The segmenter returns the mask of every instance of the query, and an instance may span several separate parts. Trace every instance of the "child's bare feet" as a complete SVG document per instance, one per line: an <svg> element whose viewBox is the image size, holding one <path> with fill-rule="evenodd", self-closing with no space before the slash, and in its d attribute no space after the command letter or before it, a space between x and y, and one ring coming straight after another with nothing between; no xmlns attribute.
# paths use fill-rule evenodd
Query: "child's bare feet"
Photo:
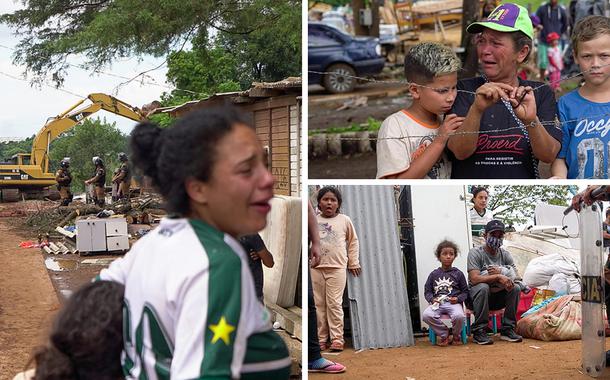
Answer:
<svg viewBox="0 0 610 380"><path fill-rule="evenodd" d="M444 347L448 346L449 342L449 337L445 337L444 339L440 339L437 341L437 345L443 347Z"/></svg>
<svg viewBox="0 0 610 380"><path fill-rule="evenodd" d="M452 340L451 345L457 346L462 345L461 337L459 336L454 336Z"/></svg>

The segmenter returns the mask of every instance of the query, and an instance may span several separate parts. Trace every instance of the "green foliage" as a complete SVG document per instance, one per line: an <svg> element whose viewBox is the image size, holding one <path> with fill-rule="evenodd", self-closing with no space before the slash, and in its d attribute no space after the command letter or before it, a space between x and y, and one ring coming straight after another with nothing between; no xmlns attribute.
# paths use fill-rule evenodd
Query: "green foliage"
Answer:
<svg viewBox="0 0 610 380"><path fill-rule="evenodd" d="M177 98L204 98L218 92L238 91L240 87L236 80L239 76L238 71L238 64L234 56L227 53L227 51L220 47L213 47L212 49L206 50L180 51L171 53L168 58L168 68L167 77L170 82L180 89L194 92L194 94L183 91L175 91Z"/></svg>
<svg viewBox="0 0 610 380"><path fill-rule="evenodd" d="M567 206L571 196L569 192L569 186L546 185L542 186L536 185L532 186L502 185L486 186L488 185L479 185L488 188L490 197L487 208L491 210L496 218L503 220L507 226L516 224L533 223L535 207L537 203L543 202L554 205Z"/></svg>
<svg viewBox="0 0 610 380"><path fill-rule="evenodd" d="M275 9L288 9L300 15L300 2L287 0L205 1L160 0L139 1L126 0L23 0L25 8L9 14L0 15L0 22L12 26L21 37L15 57L15 63L26 65L26 73L34 75L34 82L41 82L50 74L58 86L62 84L68 65L67 58L74 54L81 54L87 57L86 67L96 69L108 64L117 58L150 55L160 57L179 49L196 36L207 35L208 31L214 29L228 35L244 36L261 33L271 23L286 20ZM286 30L291 29L300 33L300 17L298 22L283 26ZM301 54L299 49L299 54L291 58L297 61ZM275 36L280 41L286 36Z"/></svg>
<svg viewBox="0 0 610 380"><path fill-rule="evenodd" d="M216 93L239 91L248 89L254 81L277 81L290 76L299 76L301 69L301 23L300 2L291 0L279 3L267 0L260 0L253 2L253 11L236 13L233 22L240 25L256 25L265 20L260 27L248 33L240 34L220 32L211 38L205 30L192 40L192 51L173 51L168 58L167 80L178 88L170 94L164 94L162 102L163 106L182 104L186 101L205 98ZM164 125L171 121L166 117L161 120Z"/></svg>
<svg viewBox="0 0 610 380"><path fill-rule="evenodd" d="M6 161L10 159L14 155L18 153L29 153L31 152L34 136L33 136L21 141L15 141L0 143L0 161Z"/></svg>
<svg viewBox="0 0 610 380"><path fill-rule="evenodd" d="M319 3L326 4L330 5L334 7L338 7L351 4L351 0L319 0L321 1L310 2L309 4L309 8L312 8L315 4Z"/></svg>
<svg viewBox="0 0 610 380"><path fill-rule="evenodd" d="M371 117L367 118L367 122L362 124L354 123L349 126L345 127L332 127L325 129L315 129L307 131L309 136L314 135L322 133L337 133L354 132L358 132L365 131L374 132L379 130L382 122Z"/></svg>
<svg viewBox="0 0 610 380"><path fill-rule="evenodd" d="M92 157L97 156L101 157L106 167L106 182L109 183L114 169L119 166L117 152L127 152L128 137L115 127L115 123L109 124L104 120L96 119L86 119L85 121L59 136L59 138L53 141L50 148L50 157L53 169L57 169L59 161L65 157L70 157L70 169L73 177L72 186L72 191L84 191L84 186L83 182L93 176L94 168Z"/></svg>

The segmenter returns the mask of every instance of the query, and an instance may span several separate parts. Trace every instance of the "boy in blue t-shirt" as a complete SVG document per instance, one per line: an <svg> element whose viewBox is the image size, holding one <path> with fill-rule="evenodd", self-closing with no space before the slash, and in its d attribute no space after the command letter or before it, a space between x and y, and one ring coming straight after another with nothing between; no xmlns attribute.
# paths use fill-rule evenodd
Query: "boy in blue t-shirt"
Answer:
<svg viewBox="0 0 610 380"><path fill-rule="evenodd" d="M575 27L571 37L574 51L574 58L583 73L585 81L584 85L560 98L558 105L559 116L562 123L563 135L562 147L551 169L552 175L557 178L582 179L608 179L610 151L610 18L599 16L588 16L579 21Z"/></svg>

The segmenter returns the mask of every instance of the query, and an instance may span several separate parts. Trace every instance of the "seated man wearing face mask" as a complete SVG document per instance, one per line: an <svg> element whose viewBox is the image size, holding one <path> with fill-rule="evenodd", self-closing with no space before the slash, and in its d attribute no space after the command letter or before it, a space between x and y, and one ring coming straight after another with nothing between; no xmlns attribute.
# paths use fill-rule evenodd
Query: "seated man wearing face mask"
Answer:
<svg viewBox="0 0 610 380"><path fill-rule="evenodd" d="M501 248L505 231L504 224L498 220L492 220L486 224L484 231L485 245L473 248L468 252L467 267L469 284L470 288L469 292L472 300L472 308L475 318L472 328L473 339L475 343L483 345L494 343L487 335L485 329L488 323L489 310L505 309L501 324L501 339L511 342L521 342L523 338L515 333L517 305L519 301L520 289L508 276L502 274L502 267L511 266L516 274L517 272L512 256L507 250Z"/></svg>

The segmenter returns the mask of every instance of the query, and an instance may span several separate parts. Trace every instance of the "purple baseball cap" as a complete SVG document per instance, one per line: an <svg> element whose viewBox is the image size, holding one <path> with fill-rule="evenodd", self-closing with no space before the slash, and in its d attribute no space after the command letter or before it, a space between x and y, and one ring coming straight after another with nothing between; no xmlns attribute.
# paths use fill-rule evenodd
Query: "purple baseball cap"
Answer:
<svg viewBox="0 0 610 380"><path fill-rule="evenodd" d="M511 32L520 31L522 32L532 39L534 35L532 22L527 11L524 7L511 3L504 3L494 9L485 20L478 22L474 22L467 27L467 31L474 34L482 32L486 28L502 32Z"/></svg>

